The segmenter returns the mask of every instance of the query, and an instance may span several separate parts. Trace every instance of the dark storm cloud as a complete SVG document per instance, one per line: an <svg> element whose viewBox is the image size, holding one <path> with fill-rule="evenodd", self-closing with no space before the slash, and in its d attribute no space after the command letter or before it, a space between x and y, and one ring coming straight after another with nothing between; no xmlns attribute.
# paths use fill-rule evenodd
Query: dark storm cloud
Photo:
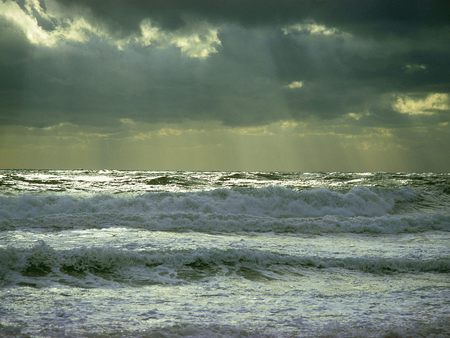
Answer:
<svg viewBox="0 0 450 338"><path fill-rule="evenodd" d="M314 37L306 35L290 35L273 41L272 53L277 67L277 77L286 83L299 78L305 81L304 89L296 91L285 91L287 101L295 116L302 117L313 114L324 118L337 116L350 112L370 110L374 113L390 115L392 120L405 120L390 109L390 105L382 101L382 97L388 93L433 92L450 92L450 66L446 60L450 57L449 36L433 36L433 44L428 41L431 37L410 41L397 38L387 42L361 39L332 39L325 37ZM404 72L406 64L424 64L425 70L413 73Z"/></svg>
<svg viewBox="0 0 450 338"><path fill-rule="evenodd" d="M81 46L63 45L56 48L43 48L26 44L24 54L30 56L22 62L6 62L0 82L0 86L8 88L9 92L1 97L2 123L44 126L62 121L83 124L94 124L99 125L115 123L123 117L152 122L176 122L184 119L224 121L229 124L251 124L274 120L278 107L271 100L270 91L277 88L268 79L268 74L263 74L267 65L251 65L255 59L251 57L254 50L242 52L231 48L225 58L211 57L205 60L197 60L181 55L177 48L148 48L136 50L132 49L120 51L115 47L100 41L92 41ZM17 60L16 50L11 47L2 56ZM24 41L25 37L20 31L14 30L17 36L12 41ZM0 41L11 40L5 31L1 31ZM266 82L259 82L261 76L267 78ZM250 43L256 48L261 48L258 44ZM267 50L259 50L262 56ZM13 86L16 81L20 86Z"/></svg>
<svg viewBox="0 0 450 338"><path fill-rule="evenodd" d="M20 113L20 105L22 104L21 95L24 91L26 78L26 65L31 61L31 47L23 33L19 29L0 17L0 108L0 124L8 124L14 121Z"/></svg>
<svg viewBox="0 0 450 338"><path fill-rule="evenodd" d="M122 32L137 30L142 19L151 18L167 29L175 29L183 26L189 17L205 20L216 23L236 23L246 26L265 26L282 25L307 19L312 19L352 30L358 27L359 33L363 32L377 34L406 33L425 26L430 27L448 24L450 8L450 4L447 0L435 1L411 0L400 1L382 0L319 0L209 0L154 0L150 1L132 0L127 1L115 0L108 1L98 0L56 0L60 3L70 7L82 6L90 9L92 14Z"/></svg>
<svg viewBox="0 0 450 338"><path fill-rule="evenodd" d="M124 118L150 122L177 122L186 119L220 121L228 125L256 125L284 119L328 119L339 118L350 112L369 113L356 123L384 126L409 123L413 117L392 110L393 95L415 93L448 93L450 89L450 32L448 19L449 1L261 1L209 0L200 1L180 0L132 1L58 0L66 13L83 13L90 22L105 24L110 35L124 38L137 36L143 19L151 19L165 32L177 33L194 22L206 22L212 25L220 24L219 37L221 44L208 58L198 59L187 56L173 44L162 46L155 44L145 47L132 43L120 50L109 41L94 35L84 42L64 42L49 48L30 43L25 35L16 25L0 16L0 123L45 126L62 122L96 125L113 124ZM284 35L282 27L304 22L336 29L343 34L327 35L294 31ZM40 12L27 9L24 2L19 5L47 31L53 31L58 22ZM449 110L435 113L438 117L422 117L433 122L448 116ZM302 81L303 88L291 89L286 86L293 81Z"/></svg>

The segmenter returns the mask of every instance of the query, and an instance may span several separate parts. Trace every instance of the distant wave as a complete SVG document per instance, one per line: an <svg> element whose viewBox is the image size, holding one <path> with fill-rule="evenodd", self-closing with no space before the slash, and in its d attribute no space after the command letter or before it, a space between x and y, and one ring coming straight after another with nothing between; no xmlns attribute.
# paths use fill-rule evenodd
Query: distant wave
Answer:
<svg viewBox="0 0 450 338"><path fill-rule="evenodd" d="M339 268L367 273L384 274L418 272L450 273L450 256L424 260L403 258L357 257L338 258L332 257L301 257L247 249L209 249L154 251L129 251L110 248L83 248L61 251L56 251L44 242L40 242L33 247L27 249L9 248L0 249L0 278L5 283L30 282L39 283L39 277L46 277L64 283L75 283L86 287L92 275L102 279L123 283L146 283L170 284L187 282L214 275L237 274L249 279L280 279L285 274L301 274L304 269L316 269Z"/></svg>
<svg viewBox="0 0 450 338"><path fill-rule="evenodd" d="M321 173L275 172L202 172L156 171L84 170L0 170L0 191L7 194L17 194L43 192L82 193L127 193L131 192L142 193L150 191L196 191L214 188L261 187L267 187L273 185L300 188L348 188L356 185L391 188L408 186L447 195L450 193L450 174L418 173L343 173L339 172Z"/></svg>

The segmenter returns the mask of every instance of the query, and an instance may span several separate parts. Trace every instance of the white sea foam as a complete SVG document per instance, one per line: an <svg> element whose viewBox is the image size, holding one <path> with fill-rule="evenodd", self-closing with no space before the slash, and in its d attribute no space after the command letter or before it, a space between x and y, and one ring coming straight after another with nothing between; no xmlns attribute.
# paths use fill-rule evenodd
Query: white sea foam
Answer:
<svg viewBox="0 0 450 338"><path fill-rule="evenodd" d="M387 234L416 233L430 231L450 231L450 215L443 211L424 213L413 213L402 215L387 215L375 217L367 217L363 216L347 217L333 215L321 217L302 217L280 218L245 215L222 214L195 212L165 213L158 212L152 213L136 213L132 215L113 212L107 213L54 214L16 219L3 219L0 223L1 230L26 229L37 229L48 232L70 229L77 229L123 227L162 231L193 231L209 233L260 232L317 234L330 233L348 233Z"/></svg>
<svg viewBox="0 0 450 338"><path fill-rule="evenodd" d="M351 338L425 337L436 338L446 338L450 336L450 327L448 318L441 317L428 321L416 321L408 326L402 323L381 326L368 323L364 325L355 323L342 323L336 322L326 325L322 323L314 325L304 323L297 328L291 327L296 333L286 332L280 328L269 327L256 329L229 325L209 325L205 326L197 325L187 322L183 322L176 325L159 327L143 330L136 329L120 330L112 328L104 329L100 332L94 332L84 329L72 330L59 327L40 327L35 336L42 337L90 337L94 338L115 337L162 337L185 338L208 338L212 337L219 338L241 337L250 338L287 338L298 337L309 338L318 337ZM18 326L0 325L0 337L23 337L22 327Z"/></svg>

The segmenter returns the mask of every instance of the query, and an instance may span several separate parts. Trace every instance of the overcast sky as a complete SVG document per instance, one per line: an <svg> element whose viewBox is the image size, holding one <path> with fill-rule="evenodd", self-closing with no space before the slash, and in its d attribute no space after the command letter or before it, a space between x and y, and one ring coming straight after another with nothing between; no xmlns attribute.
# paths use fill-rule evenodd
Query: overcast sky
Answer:
<svg viewBox="0 0 450 338"><path fill-rule="evenodd" d="M0 168L89 168L196 170L403 171L450 171L450 1L302 0L30 0L0 0Z"/></svg>

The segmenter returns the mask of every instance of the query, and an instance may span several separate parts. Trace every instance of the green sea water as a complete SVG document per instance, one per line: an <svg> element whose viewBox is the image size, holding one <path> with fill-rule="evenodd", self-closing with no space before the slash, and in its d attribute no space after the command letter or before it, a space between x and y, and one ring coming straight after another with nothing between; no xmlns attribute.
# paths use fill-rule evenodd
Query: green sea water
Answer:
<svg viewBox="0 0 450 338"><path fill-rule="evenodd" d="M1 170L0 178L0 336L67 337L127 336L152 337L294 337L337 336L346 337L420 336L448 337L450 331L450 174L376 173L186 172L55 170Z"/></svg>

